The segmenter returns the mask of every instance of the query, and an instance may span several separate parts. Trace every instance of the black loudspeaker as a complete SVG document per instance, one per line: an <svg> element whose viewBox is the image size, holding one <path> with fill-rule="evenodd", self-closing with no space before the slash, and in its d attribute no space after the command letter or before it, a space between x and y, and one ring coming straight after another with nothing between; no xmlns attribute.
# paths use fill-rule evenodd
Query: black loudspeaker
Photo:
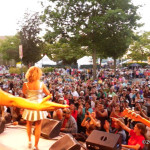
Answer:
<svg viewBox="0 0 150 150"><path fill-rule="evenodd" d="M0 134L4 131L5 125L5 121L0 119Z"/></svg>
<svg viewBox="0 0 150 150"><path fill-rule="evenodd" d="M120 134L116 134L104 132L102 131L94 130L89 136L86 141L86 145L88 150L121 150L121 136Z"/></svg>
<svg viewBox="0 0 150 150"><path fill-rule="evenodd" d="M5 113L4 116L5 121L6 125L7 123L11 123L12 118L10 113Z"/></svg>
<svg viewBox="0 0 150 150"><path fill-rule="evenodd" d="M45 138L49 138L47 139L53 138L59 135L61 126L61 122L56 120L47 119L43 119L41 129L41 136Z"/></svg>
<svg viewBox="0 0 150 150"><path fill-rule="evenodd" d="M74 139L73 138L73 137L67 134L65 135L60 139L53 144L49 149L50 150L80 150L81 148L80 144Z"/></svg>

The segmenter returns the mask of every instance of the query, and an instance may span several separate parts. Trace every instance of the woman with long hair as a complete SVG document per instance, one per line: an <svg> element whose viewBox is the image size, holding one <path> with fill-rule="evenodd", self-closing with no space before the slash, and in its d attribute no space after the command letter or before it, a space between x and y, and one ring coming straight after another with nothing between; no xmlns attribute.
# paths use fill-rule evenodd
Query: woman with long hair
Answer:
<svg viewBox="0 0 150 150"><path fill-rule="evenodd" d="M129 149L142 150L144 147L143 141L146 139L145 136L146 132L146 128L144 124L140 123L137 123L134 127L134 129L131 129L129 128L123 123L118 119L116 118L112 118L112 120L118 122L118 123L122 128L128 132L129 132L130 136L129 140L128 141L128 145L122 145L123 150L125 147L125 149L127 148Z"/></svg>
<svg viewBox="0 0 150 150"><path fill-rule="evenodd" d="M120 106L121 105L117 103L112 109L111 114L110 112L110 117L119 118L123 117L122 114ZM111 126L114 130L115 127L115 122L112 121Z"/></svg>
<svg viewBox="0 0 150 150"><path fill-rule="evenodd" d="M23 93L27 99L28 98L31 101L38 103L42 102L43 94L44 93L46 94L44 95L49 95L50 93L47 88L43 83L44 82L40 82L40 79L42 75L42 72L40 68L34 66L29 68L25 76L28 81L23 84L23 90L22 88ZM47 112L43 111L39 111L29 110L25 109L23 115L23 119L27 121L27 129L28 139L29 141L28 148L30 148L32 147L31 138L31 133L32 123L35 122L35 139L34 150L38 150L38 144L41 132L41 127L42 119L46 118L47 116Z"/></svg>

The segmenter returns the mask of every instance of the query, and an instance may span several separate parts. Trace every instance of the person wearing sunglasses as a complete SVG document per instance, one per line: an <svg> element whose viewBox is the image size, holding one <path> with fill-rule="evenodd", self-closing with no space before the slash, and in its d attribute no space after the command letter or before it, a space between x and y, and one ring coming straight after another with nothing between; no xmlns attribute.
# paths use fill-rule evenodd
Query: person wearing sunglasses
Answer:
<svg viewBox="0 0 150 150"><path fill-rule="evenodd" d="M63 111L63 115L62 126L60 130L61 132L68 133L77 133L77 125L76 121L72 115L71 116L71 112L69 108L65 108Z"/></svg>

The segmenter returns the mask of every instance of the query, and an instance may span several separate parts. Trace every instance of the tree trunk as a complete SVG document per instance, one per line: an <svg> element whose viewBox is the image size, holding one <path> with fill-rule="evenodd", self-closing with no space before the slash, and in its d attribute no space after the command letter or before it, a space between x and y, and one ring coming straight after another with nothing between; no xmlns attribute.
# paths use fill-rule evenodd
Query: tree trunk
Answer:
<svg viewBox="0 0 150 150"><path fill-rule="evenodd" d="M101 69L102 60L100 57L100 67Z"/></svg>
<svg viewBox="0 0 150 150"><path fill-rule="evenodd" d="M93 80L97 79L96 78L96 70L97 66L96 61L96 50L94 48L92 56L93 58Z"/></svg>
<svg viewBox="0 0 150 150"><path fill-rule="evenodd" d="M114 58L114 74L116 74L116 58Z"/></svg>

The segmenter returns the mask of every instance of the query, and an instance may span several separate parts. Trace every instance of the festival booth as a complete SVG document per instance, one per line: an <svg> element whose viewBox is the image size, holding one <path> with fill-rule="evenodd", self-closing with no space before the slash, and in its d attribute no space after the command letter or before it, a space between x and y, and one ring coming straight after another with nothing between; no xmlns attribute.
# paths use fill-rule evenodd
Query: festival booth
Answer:
<svg viewBox="0 0 150 150"><path fill-rule="evenodd" d="M35 66L42 68L44 65L44 67L51 66L55 66L56 64L57 63L49 59L49 58L46 54L43 58L36 63L35 62Z"/></svg>
<svg viewBox="0 0 150 150"><path fill-rule="evenodd" d="M92 56L85 56L77 60L78 68L82 69L83 68L90 68L86 66L88 66L92 67L93 65L93 60ZM100 60L101 59L97 59L97 64L99 64Z"/></svg>
<svg viewBox="0 0 150 150"><path fill-rule="evenodd" d="M93 65L93 61L92 56L85 56L77 60L78 68L81 68L82 65Z"/></svg>

